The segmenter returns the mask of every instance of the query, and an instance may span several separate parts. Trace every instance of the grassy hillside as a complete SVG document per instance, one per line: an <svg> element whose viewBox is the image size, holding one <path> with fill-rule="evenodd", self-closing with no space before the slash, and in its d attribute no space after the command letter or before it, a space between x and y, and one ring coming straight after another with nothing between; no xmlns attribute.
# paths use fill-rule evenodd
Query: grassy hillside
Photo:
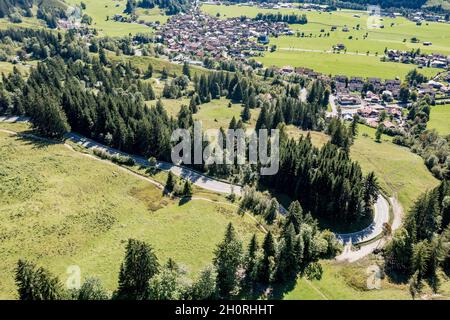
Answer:
<svg viewBox="0 0 450 320"><path fill-rule="evenodd" d="M438 185L438 180L433 177L426 167L422 158L417 155L412 153L409 149L393 144L388 136L383 136L382 143L375 142L375 129L360 126L359 134L355 142L351 149L351 157L360 163L365 172L373 171L377 174L380 184L384 191L391 195L396 195L406 211L408 210L419 195L425 191Z"/></svg>
<svg viewBox="0 0 450 320"><path fill-rule="evenodd" d="M432 106L430 117L430 120L427 125L427 129L436 129L440 135L450 135L450 104L446 105Z"/></svg>
<svg viewBox="0 0 450 320"><path fill-rule="evenodd" d="M61 145L49 145L21 139L0 132L0 156L2 163L0 170L0 286L0 298L15 298L13 271L18 258L27 258L47 267L65 282L68 265L79 265L83 276L98 276L110 291L117 285L117 275L124 252L125 241L131 237L147 241L153 245L159 258L163 262L169 257L186 266L192 276L211 261L216 244L221 240L227 223L233 222L242 238L248 240L252 233L259 232L250 217L237 215L234 207L196 200L184 204L162 197L161 191L152 185L135 177L112 165L90 159ZM0 124L0 128L25 129L20 125Z"/></svg>

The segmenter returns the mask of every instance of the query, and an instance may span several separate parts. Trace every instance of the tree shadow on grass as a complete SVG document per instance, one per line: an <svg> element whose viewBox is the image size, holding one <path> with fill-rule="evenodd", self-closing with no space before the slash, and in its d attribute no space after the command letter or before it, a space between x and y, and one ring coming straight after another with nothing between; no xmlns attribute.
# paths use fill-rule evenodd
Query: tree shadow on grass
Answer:
<svg viewBox="0 0 450 320"><path fill-rule="evenodd" d="M23 142L27 145L33 146L31 147L34 148L39 148L37 149L47 148L48 146L57 145L61 145L64 143L61 141L55 140L37 136L36 135L32 133L25 132L23 133L17 134L16 139L17 140Z"/></svg>
<svg viewBox="0 0 450 320"><path fill-rule="evenodd" d="M181 206L182 206L186 204L191 201L192 197L183 197L179 200L178 205Z"/></svg>
<svg viewBox="0 0 450 320"><path fill-rule="evenodd" d="M403 284L403 285L408 283L411 276L410 274L406 274L398 272L391 270L385 270L385 273L389 280L391 282L395 284L399 284L399 285Z"/></svg>
<svg viewBox="0 0 450 320"><path fill-rule="evenodd" d="M271 300L281 300L288 293L292 291L295 287L297 282L297 278L293 278L281 283L277 284L273 286L273 290L271 296L268 298Z"/></svg>

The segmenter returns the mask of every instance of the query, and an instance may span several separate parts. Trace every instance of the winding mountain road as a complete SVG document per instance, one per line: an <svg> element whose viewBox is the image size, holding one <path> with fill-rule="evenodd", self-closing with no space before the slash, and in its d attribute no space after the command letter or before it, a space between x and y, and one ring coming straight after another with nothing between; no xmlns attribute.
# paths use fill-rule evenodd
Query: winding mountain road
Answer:
<svg viewBox="0 0 450 320"><path fill-rule="evenodd" d="M389 222L389 201L380 195L374 207L374 221L369 227L357 232L346 234L336 234L338 239L348 246L342 255L337 258L339 260L349 260L356 255L354 251L349 250L349 244L356 244L373 240L383 233L383 225ZM242 188L243 187L213 178L187 168L163 161L157 161L156 167L162 170L170 171L177 176L185 179L189 179L196 185L202 188L215 192L229 194L233 192L238 195L242 195ZM148 160L142 157L131 155L113 148L104 145L93 140L72 132L65 135L66 141L70 141L90 150L97 149L103 150L111 154L116 154L131 157L138 164L145 167L150 166ZM0 117L0 122L27 122L28 119L21 117ZM366 248L367 255L373 251L371 243L360 248ZM280 213L285 215L286 209L280 205ZM397 227L402 222L394 219ZM27 134L23 136L35 137L33 135ZM11 133L10 129L2 131Z"/></svg>

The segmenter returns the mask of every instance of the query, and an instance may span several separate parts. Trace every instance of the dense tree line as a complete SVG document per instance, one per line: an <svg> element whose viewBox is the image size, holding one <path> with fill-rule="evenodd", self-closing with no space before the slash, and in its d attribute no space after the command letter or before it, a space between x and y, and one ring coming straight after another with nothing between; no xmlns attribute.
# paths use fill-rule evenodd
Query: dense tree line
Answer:
<svg viewBox="0 0 450 320"><path fill-rule="evenodd" d="M366 10L368 5L379 5L383 8L401 8L418 9L422 7L428 0L415 0L411 1L405 0L308 0L307 2L317 3L330 5L334 8L338 7L341 8L351 9L358 10Z"/></svg>
<svg viewBox="0 0 450 320"><path fill-rule="evenodd" d="M150 9L155 7L159 7L165 11L166 15L173 15L177 14L181 12L186 12L190 5L189 0L127 0L125 11L125 13L134 14L136 8L141 8Z"/></svg>
<svg viewBox="0 0 450 320"><path fill-rule="evenodd" d="M6 17L15 12L19 10L23 12L29 12L32 16L31 9L32 6L35 1L33 0L4 0L0 1L0 18L2 18Z"/></svg>
<svg viewBox="0 0 450 320"><path fill-rule="evenodd" d="M274 99L262 103L261 111L256 124L256 129L275 129L282 123L289 125L292 124L299 127L304 130L320 130L324 129L325 124L324 120L325 114L328 104L330 92L321 81L314 81L309 91L306 102L302 102L299 98L300 94L300 87L297 85L287 85L284 92L279 92ZM248 103L250 104L251 100Z"/></svg>
<svg viewBox="0 0 450 320"><path fill-rule="evenodd" d="M450 186L449 180L444 180L438 187L421 195L407 215L405 220L404 227L396 231L392 240L386 248L384 253L385 259L385 269L393 278L405 281L409 280L410 291L413 297L419 294L423 287L423 283L425 280L436 293L439 289L440 281L439 270L441 269L448 274L450 273Z"/></svg>
<svg viewBox="0 0 450 320"><path fill-rule="evenodd" d="M305 24L308 22L307 17L305 14L300 15L294 14L283 14L280 12L276 13L258 13L254 19L256 20L260 20L274 22L284 22L290 24Z"/></svg>
<svg viewBox="0 0 450 320"><path fill-rule="evenodd" d="M54 137L61 136L71 128L77 132L100 141L108 145L127 152L166 159L170 156L170 136L175 124L168 116L162 104L158 102L154 108L148 108L145 104L145 100L155 99L150 83L135 78L135 72L130 64L116 64L110 69L103 66L99 59L94 58L91 64L69 61L66 65L59 58L52 58L38 64L37 68L33 69L27 81L21 80L20 74L14 73L3 79L3 85L6 90L2 90L1 99L0 105L7 106L12 109L13 113L29 115L35 128L45 135Z"/></svg>
<svg viewBox="0 0 450 320"><path fill-rule="evenodd" d="M311 212L315 217L321 216L332 221L354 221L366 217L372 213L372 207L378 196L378 183L373 173L364 176L358 163L351 161L347 151L329 142L320 149L313 146L310 137L302 138L297 141L286 138L283 134L280 143L280 165L278 173L274 176L262 176L261 180L263 184L289 196L293 199L299 200L305 210Z"/></svg>

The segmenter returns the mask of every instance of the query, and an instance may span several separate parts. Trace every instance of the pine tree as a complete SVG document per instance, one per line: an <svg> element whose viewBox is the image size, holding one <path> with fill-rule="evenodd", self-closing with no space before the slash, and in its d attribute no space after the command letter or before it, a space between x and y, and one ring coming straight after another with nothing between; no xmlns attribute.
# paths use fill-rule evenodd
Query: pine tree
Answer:
<svg viewBox="0 0 450 320"><path fill-rule="evenodd" d="M109 62L106 56L105 49L104 51L103 47L100 47L99 52L99 59L101 63L101 64L105 65L105 66L109 64Z"/></svg>
<svg viewBox="0 0 450 320"><path fill-rule="evenodd" d="M159 272L159 265L158 260L151 247L144 242L132 239L129 239L126 248L125 258L121 266L119 277L119 283L115 298L125 300L142 300L148 298L149 290L149 280Z"/></svg>
<svg viewBox="0 0 450 320"><path fill-rule="evenodd" d="M274 198L272 198L270 204L267 214L266 213L265 219L268 224L272 224L275 220L277 216L279 209L279 205L276 199Z"/></svg>
<svg viewBox="0 0 450 320"><path fill-rule="evenodd" d="M237 125L235 117L233 116L232 120L231 120L229 125L229 129L233 129L234 130L236 129L236 125Z"/></svg>
<svg viewBox="0 0 450 320"><path fill-rule="evenodd" d="M190 80L191 78L191 74L189 66L187 63L188 62L184 62L182 71L183 75L187 76Z"/></svg>
<svg viewBox="0 0 450 320"><path fill-rule="evenodd" d="M168 79L169 75L169 72L166 67L163 67L161 75L161 79L165 80Z"/></svg>
<svg viewBox="0 0 450 320"><path fill-rule="evenodd" d="M153 74L153 65L149 63L148 68L147 66L147 71L145 73L145 78L147 79L152 78Z"/></svg>
<svg viewBox="0 0 450 320"><path fill-rule="evenodd" d="M353 137L354 139L357 136L358 132L358 127L359 117L356 113L353 117L351 124L350 130Z"/></svg>
<svg viewBox="0 0 450 320"><path fill-rule="evenodd" d="M244 281L244 285L247 290L251 290L258 278L258 254L259 248L256 236L254 234L250 241L248 248L247 253L244 260L245 276Z"/></svg>
<svg viewBox="0 0 450 320"><path fill-rule="evenodd" d="M383 131L382 125L378 125L375 135L375 141L379 143L381 142L381 138Z"/></svg>
<svg viewBox="0 0 450 320"><path fill-rule="evenodd" d="M242 87L240 82L238 82L234 88L232 94L232 100L236 102L241 102L243 98L243 92Z"/></svg>
<svg viewBox="0 0 450 320"><path fill-rule="evenodd" d="M267 108L264 104L263 107L262 106L261 111L259 116L257 120L255 129L257 130L264 129L269 129L268 112Z"/></svg>
<svg viewBox="0 0 450 320"><path fill-rule="evenodd" d="M174 190L175 184L175 179L173 174L170 170L167 178L165 187L167 191L172 192Z"/></svg>
<svg viewBox="0 0 450 320"><path fill-rule="evenodd" d="M242 244L237 238L235 230L231 223L227 227L225 234L224 240L220 243L215 251L214 264L217 271L216 284L218 292L220 298L227 299L231 298L234 292L237 288L238 282L237 272L242 260Z"/></svg>
<svg viewBox="0 0 450 320"><path fill-rule="evenodd" d="M294 228L292 224L290 224L287 229L283 232L283 236L279 255L276 273L277 279L281 282L295 278L299 269L299 258L296 251L296 237Z"/></svg>
<svg viewBox="0 0 450 320"><path fill-rule="evenodd" d="M196 114L198 112L198 108L197 97L198 97L195 93L191 98L190 102L189 107L192 113L192 114Z"/></svg>
<svg viewBox="0 0 450 320"><path fill-rule="evenodd" d="M250 108L248 104L247 103L244 107L244 108L241 114L242 121L246 122L250 122L249 121L251 118Z"/></svg>
<svg viewBox="0 0 450 320"><path fill-rule="evenodd" d="M263 251L263 256L259 264L258 277L260 282L266 284L270 283L272 279L272 275L275 268L275 260L276 252L275 241L273 236L270 230L266 235L264 239L262 247Z"/></svg>
<svg viewBox="0 0 450 320"><path fill-rule="evenodd" d="M15 277L15 281L18 288L19 298L21 300L57 300L62 298L62 288L57 277L52 276L47 270L38 267L34 264L23 260L19 260L16 268Z"/></svg>
<svg viewBox="0 0 450 320"><path fill-rule="evenodd" d="M288 209L288 212L286 216L285 225L285 229L290 225L292 225L296 234L299 234L300 230L300 227L303 220L303 210L299 202L296 200L291 203Z"/></svg>
<svg viewBox="0 0 450 320"><path fill-rule="evenodd" d="M187 197L191 197L193 193L192 187L192 183L191 182L189 179L186 179L183 189L183 196Z"/></svg>

